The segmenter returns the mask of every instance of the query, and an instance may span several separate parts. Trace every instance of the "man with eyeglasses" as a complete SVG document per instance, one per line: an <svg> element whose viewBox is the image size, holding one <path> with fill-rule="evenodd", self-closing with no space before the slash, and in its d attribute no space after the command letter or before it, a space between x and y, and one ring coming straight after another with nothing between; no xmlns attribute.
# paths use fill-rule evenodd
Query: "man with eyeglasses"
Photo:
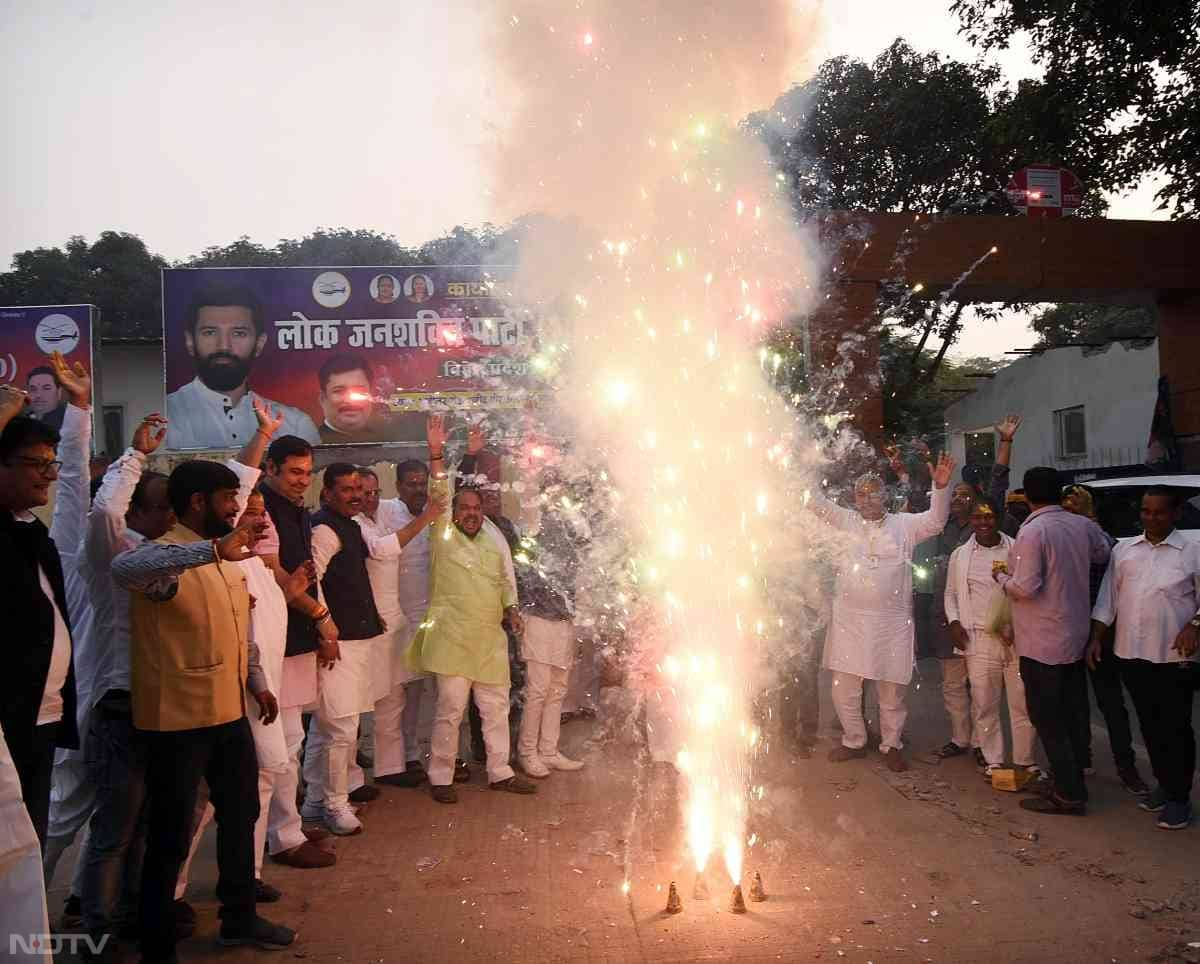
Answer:
<svg viewBox="0 0 1200 964"><path fill-rule="evenodd" d="M56 353L52 361L70 401L63 425L64 435L70 435L71 464L66 467L56 458L60 435L54 428L23 414L27 396L8 385L0 393L0 560L10 598L21 602L5 608L9 658L0 685L0 722L20 780L22 796L43 849L46 841L52 769L56 747L79 748L71 634L62 559L51 532L30 510L49 504L50 485L62 475L62 485L87 492L87 440L90 436L91 380L79 362L72 368ZM56 507L54 533L64 538L61 516L72 501L69 497Z"/></svg>

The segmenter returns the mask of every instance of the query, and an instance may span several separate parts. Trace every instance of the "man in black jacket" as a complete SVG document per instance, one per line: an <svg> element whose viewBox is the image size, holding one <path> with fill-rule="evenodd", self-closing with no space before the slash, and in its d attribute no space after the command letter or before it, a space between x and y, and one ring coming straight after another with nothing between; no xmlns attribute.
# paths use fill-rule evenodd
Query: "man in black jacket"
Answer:
<svg viewBox="0 0 1200 964"><path fill-rule="evenodd" d="M75 684L62 563L47 529L29 510L48 503L50 485L57 477L60 464L55 457L59 433L46 424L20 414L24 395L6 386L0 398L0 563L4 568L4 582L11 605L5 607L7 650L10 655L0 679L0 723L18 772L24 800L40 841L45 844L54 748L78 748Z"/></svg>

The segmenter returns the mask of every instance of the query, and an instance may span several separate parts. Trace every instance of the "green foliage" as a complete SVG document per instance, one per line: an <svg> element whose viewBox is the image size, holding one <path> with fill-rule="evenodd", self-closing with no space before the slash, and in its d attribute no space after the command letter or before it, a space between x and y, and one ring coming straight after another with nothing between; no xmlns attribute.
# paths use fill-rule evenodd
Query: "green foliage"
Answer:
<svg viewBox="0 0 1200 964"><path fill-rule="evenodd" d="M1122 338L1155 338L1157 333L1156 313L1149 307L1093 304L1060 304L1047 307L1031 320L1031 327L1039 337L1038 346L1053 346L1076 343L1099 344Z"/></svg>
<svg viewBox="0 0 1200 964"><path fill-rule="evenodd" d="M975 358L959 361L944 359L937 366L933 366L934 352L925 349L919 352L920 360L915 370L923 372L933 367L935 373L929 378L913 375L912 357L917 348L917 342L911 335L885 327L880 331L880 370L883 393L885 438L899 439L922 438L934 449L943 448L945 437L944 409L969 391L979 387L979 380L968 377L973 374L991 374L1005 365L1002 361Z"/></svg>
<svg viewBox="0 0 1200 964"><path fill-rule="evenodd" d="M997 68L962 63L935 53L920 54L899 38L870 64L843 56L826 61L813 78L782 95L770 110L750 115L745 125L764 139L798 206L856 210L1012 214L1004 190L1015 171L1031 163L1063 164L1087 181L1102 169L1102 144L1091 130L1082 130L1072 108L1038 81L1024 81L1013 91L1003 86ZM1103 213L1103 199L1095 192L1086 199L1085 213Z"/></svg>
<svg viewBox="0 0 1200 964"><path fill-rule="evenodd" d="M0 275L0 305L94 303L100 308L103 334L127 337L152 337L161 334L160 269L168 264L163 258L150 252L140 238L132 234L106 230L91 245L82 237L71 237L63 248L39 248L18 253L14 256L11 270Z"/></svg>
<svg viewBox="0 0 1200 964"><path fill-rule="evenodd" d="M61 248L39 248L17 253L8 272L0 273L0 305L92 303L100 307L104 337L157 337L161 335L161 300L160 269L173 265L151 252L137 235L106 231L91 245L83 237L73 237ZM284 239L269 248L244 236L228 245L207 247L200 253L174 264L179 267L249 267L326 265L345 266L515 263L518 239L525 222L502 231L488 224L478 232L458 226L446 237L430 241L419 249L404 248L392 235L361 229L320 229L300 239Z"/></svg>
<svg viewBox="0 0 1200 964"><path fill-rule="evenodd" d="M1171 208L1174 217L1195 217L1200 211L1200 123L1196 122L1200 93L1200 0L954 0L951 10L958 15L967 39L985 53L1006 48L1019 33L1030 44L1035 62L1045 70L1043 103L1052 111L1050 117L1029 116L1039 130L1052 133L1051 121L1065 121L1072 140L1084 151L1090 141L1097 166L1086 177L1094 187L1111 191L1129 187L1148 174L1160 174L1165 181L1157 196L1161 207Z"/></svg>

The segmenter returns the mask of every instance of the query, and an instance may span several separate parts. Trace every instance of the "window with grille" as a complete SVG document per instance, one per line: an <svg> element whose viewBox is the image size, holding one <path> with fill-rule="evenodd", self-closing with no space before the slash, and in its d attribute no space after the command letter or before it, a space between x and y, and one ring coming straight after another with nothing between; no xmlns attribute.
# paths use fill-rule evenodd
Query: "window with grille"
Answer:
<svg viewBox="0 0 1200 964"><path fill-rule="evenodd" d="M1059 458L1075 458L1087 456L1087 444L1084 405L1055 411L1055 433L1057 454Z"/></svg>

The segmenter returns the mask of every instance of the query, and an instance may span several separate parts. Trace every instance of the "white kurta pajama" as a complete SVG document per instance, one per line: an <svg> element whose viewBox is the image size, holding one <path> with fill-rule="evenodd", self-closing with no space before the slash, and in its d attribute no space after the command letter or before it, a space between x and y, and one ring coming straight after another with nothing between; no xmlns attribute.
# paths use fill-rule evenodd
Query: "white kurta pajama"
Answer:
<svg viewBox="0 0 1200 964"><path fill-rule="evenodd" d="M876 523L864 520L857 512L837 506L820 495L811 502L815 513L845 537L845 549L835 583L832 617L825 645L823 665L833 672L833 701L842 726L844 746L856 749L866 746L867 734L861 708L863 680L876 680L881 710L881 751L900 750L906 717L905 694L912 675L914 659L914 631L912 611L912 558L915 545L942 530L949 514L950 490L946 487L932 489L930 510L917 514L888 514Z"/></svg>
<svg viewBox="0 0 1200 964"><path fill-rule="evenodd" d="M413 630L409 625L401 604L399 569L403 550L394 534L409 522L400 522L400 513L379 511L374 520L363 514L356 517L370 554L366 564L377 611L385 627L384 644L377 648L372 676L375 726L374 773L376 777L404 773L409 757L403 725L408 696L408 685L419 677L406 666L404 657L411 642Z"/></svg>
<svg viewBox="0 0 1200 964"><path fill-rule="evenodd" d="M407 621L408 643L426 617L429 604L431 550L429 529L423 529L403 548L398 565L398 580L400 604ZM406 664L404 670L410 677L405 686L405 704L400 718L405 745L406 763L419 762L430 753L433 720L436 703L436 679L430 674L415 672ZM382 524L393 529L403 528L416 517L400 499L382 500L377 517Z"/></svg>
<svg viewBox="0 0 1200 964"><path fill-rule="evenodd" d="M286 753L285 765L273 774L267 829L268 850L273 855L292 849L304 842L296 801L299 782L300 752L304 738L302 710L317 701L316 653L311 653L290 657L285 656L286 646L287 607L285 599L282 623L284 636L278 673L273 675L276 665L273 661L267 675L279 705L279 725ZM244 511L250 494L262 473L233 459L225 463L238 475L240 485L238 497L239 511ZM258 555L277 556L279 552L279 537L268 514L266 531L253 548ZM265 665L269 658L264 654L259 657ZM248 703L248 708L252 713L256 704ZM261 859L262 846L257 849Z"/></svg>
<svg viewBox="0 0 1200 964"><path fill-rule="evenodd" d="M91 448L91 413L72 404L65 406L57 457L63 462L55 489L55 501L49 533L59 552L63 571L64 589L72 635L76 693L76 714L80 749L58 749L55 753L43 863L47 881L52 880L59 857L69 847L92 813L95 790L87 772L85 750L92 702L101 694L93 693L97 670L98 648L93 628L94 618L86 581L81 571L86 525L89 508L89 480L88 465ZM71 892L78 895L81 882L81 868L78 858Z"/></svg>
<svg viewBox="0 0 1200 964"><path fill-rule="evenodd" d="M322 811L348 807L348 794L363 783L362 773L355 763L360 713L373 711L375 700L372 673L381 661L376 650L388 648L389 640L385 633L365 640L338 639L340 657L332 668L320 669L317 709L310 724L304 763L304 775L307 786L304 807L305 815L315 817ZM342 549L340 538L329 525L315 525L312 536L313 560L316 566L319 586L331 559Z"/></svg>
<svg viewBox="0 0 1200 964"><path fill-rule="evenodd" d="M268 725L261 721L257 702L248 687L246 694L246 707L258 759L259 779L260 813L255 825L255 874L261 879L263 856L270 834L269 853L276 854L302 845L305 841L295 803L295 787L288 778L290 769L287 740L281 715ZM251 613L251 639L257 647L260 666L270 692L277 695L281 690L285 655L288 611L286 599L273 573L260 558L254 558L238 564L246 577L248 589L254 601Z"/></svg>
<svg viewBox="0 0 1200 964"><path fill-rule="evenodd" d="M1034 746L1036 734L1026 709L1024 685L1019 672L1019 662L1011 646L987 631L985 624L991 603L1003 592L992 577L993 562L1007 562L1013 539L1000 533L1000 543L994 547L981 547L973 536L951 555L945 593L945 609L948 622L960 622L969 637L965 660L971 687L971 707L975 737L989 765L1002 765L1004 761L1004 739L1000 715L1000 699L1006 693L1012 729L1013 762L1026 767L1034 763Z"/></svg>

